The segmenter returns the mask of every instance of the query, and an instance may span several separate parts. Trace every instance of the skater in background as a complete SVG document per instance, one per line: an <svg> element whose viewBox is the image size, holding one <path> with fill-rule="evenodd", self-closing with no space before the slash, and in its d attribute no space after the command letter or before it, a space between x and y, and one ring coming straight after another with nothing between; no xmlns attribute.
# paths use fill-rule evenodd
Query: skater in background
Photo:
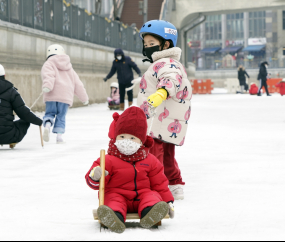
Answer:
<svg viewBox="0 0 285 242"><path fill-rule="evenodd" d="M120 110L124 110L125 108L125 98L126 88L128 88L132 86L132 81L134 78L132 69L134 69L141 78L141 72L137 65L136 64L129 56L125 56L123 50L121 49L116 49L114 53L115 61L114 59L113 64L110 73L103 79L105 82L109 79L117 72L117 76L119 84L120 100ZM127 92L129 104L129 106L131 106L133 102L133 90L131 90Z"/></svg>
<svg viewBox="0 0 285 242"><path fill-rule="evenodd" d="M174 218L174 206L173 208L174 199L168 187L168 180L163 171L163 167L156 157L150 154L149 151L153 144L153 139L147 135L147 121L143 111L137 107L129 107L121 116L115 112L113 116L114 120L110 126L109 135L110 140L108 154L105 159L105 172L100 169L100 158L94 163L88 172L85 177L88 186L95 190L99 190L99 181L103 171L106 175L105 198L105 203L97 209L97 213L100 221L112 231L118 233L124 232L127 213L138 213L141 219L140 223L143 228L150 228L159 222L169 213L170 218Z"/></svg>
<svg viewBox="0 0 285 242"><path fill-rule="evenodd" d="M277 85L275 86L280 88L280 92L281 96L285 95L285 77L283 80L276 84Z"/></svg>
<svg viewBox="0 0 285 242"><path fill-rule="evenodd" d="M247 88L248 86L246 82L246 75L250 80L250 77L243 66L241 64L238 69L238 79L240 84L241 90L242 95L246 89L247 92L248 88Z"/></svg>
<svg viewBox="0 0 285 242"><path fill-rule="evenodd" d="M258 78L259 82L260 80L260 85L259 90L257 95L260 96L261 96L261 91L262 87L264 87L266 91L267 95L268 96L272 96L269 93L267 83L267 79L270 78L267 71L269 65L267 61L262 63L261 62Z"/></svg>
<svg viewBox="0 0 285 242"><path fill-rule="evenodd" d="M74 94L82 101L84 105L88 105L89 99L83 84L79 78L79 77L72 67L69 56L65 54L63 47L59 45L51 45L47 50L47 59L42 68L41 74L43 83L44 101L46 105L46 110L44 118L44 135L43 137L45 142L49 142L50 136L50 130L53 126L53 133L57 133L57 143L60 144L64 143L62 136L65 132L66 120L66 116L68 109L73 104Z"/></svg>
<svg viewBox="0 0 285 242"><path fill-rule="evenodd" d="M117 110L119 109L120 99L119 87L118 83L114 82L113 83L112 82L110 86L111 92L110 98L109 96L107 99L110 110Z"/></svg>
<svg viewBox="0 0 285 242"><path fill-rule="evenodd" d="M28 107L26 107L24 102L17 90L10 82L5 79L5 71L4 67L0 64L0 144L9 144L10 148L14 148L16 144L22 141L26 134L31 124L41 126L43 122L42 119L38 118ZM14 122L14 117L13 110L20 119Z"/></svg>
<svg viewBox="0 0 285 242"><path fill-rule="evenodd" d="M250 95L257 95L259 90L257 85L255 83L251 83L250 86L250 87L249 91Z"/></svg>
<svg viewBox="0 0 285 242"><path fill-rule="evenodd" d="M147 81L141 86L141 90L138 97L138 106L141 107L148 119L148 124L151 129L149 131L154 139L154 146L150 152L157 157L164 166L164 170L169 182L169 187L175 199L184 199L184 193L183 188L185 184L182 179L181 172L175 157L175 146L182 146L184 143L188 125L188 121L190 117L188 114L191 106L192 88L185 69L179 61L181 56L181 49L176 47L177 39L177 31L174 25L168 22L161 20L153 20L144 24L140 32L140 35L143 41L144 47L143 51L144 55L148 57L147 61L153 63L141 79ZM156 116L151 115L153 108L156 108Z"/></svg>

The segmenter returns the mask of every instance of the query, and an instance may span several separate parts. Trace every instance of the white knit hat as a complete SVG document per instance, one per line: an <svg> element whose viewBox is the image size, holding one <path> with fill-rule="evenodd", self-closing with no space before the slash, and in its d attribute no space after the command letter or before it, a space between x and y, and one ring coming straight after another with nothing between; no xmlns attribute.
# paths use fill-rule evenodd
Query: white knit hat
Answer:
<svg viewBox="0 0 285 242"><path fill-rule="evenodd" d="M4 67L0 64L0 76L5 76L5 71Z"/></svg>
<svg viewBox="0 0 285 242"><path fill-rule="evenodd" d="M285 82L285 78L284 79L283 77L282 82Z"/></svg>

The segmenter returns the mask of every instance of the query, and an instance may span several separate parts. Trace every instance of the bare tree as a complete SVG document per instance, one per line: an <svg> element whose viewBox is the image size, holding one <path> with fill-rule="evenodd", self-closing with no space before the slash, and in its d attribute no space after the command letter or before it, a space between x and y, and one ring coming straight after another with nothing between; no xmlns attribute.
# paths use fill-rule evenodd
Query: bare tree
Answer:
<svg viewBox="0 0 285 242"><path fill-rule="evenodd" d="M116 18L119 17L120 14L118 13L120 12L123 5L125 1L126 0L113 0L113 14L114 20L118 19Z"/></svg>
<svg viewBox="0 0 285 242"><path fill-rule="evenodd" d="M95 13L99 15L101 14L102 2L102 0L95 0Z"/></svg>

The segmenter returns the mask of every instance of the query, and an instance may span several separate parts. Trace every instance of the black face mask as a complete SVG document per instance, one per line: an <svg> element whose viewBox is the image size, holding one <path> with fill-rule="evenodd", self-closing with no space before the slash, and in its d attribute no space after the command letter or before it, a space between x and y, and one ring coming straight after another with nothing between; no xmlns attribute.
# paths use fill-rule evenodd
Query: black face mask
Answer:
<svg viewBox="0 0 285 242"><path fill-rule="evenodd" d="M147 56L151 61L152 62L153 62L152 58L152 54L155 52L161 51L160 50L160 46L158 45L156 46L151 47L147 48L144 48L143 51L144 56Z"/></svg>

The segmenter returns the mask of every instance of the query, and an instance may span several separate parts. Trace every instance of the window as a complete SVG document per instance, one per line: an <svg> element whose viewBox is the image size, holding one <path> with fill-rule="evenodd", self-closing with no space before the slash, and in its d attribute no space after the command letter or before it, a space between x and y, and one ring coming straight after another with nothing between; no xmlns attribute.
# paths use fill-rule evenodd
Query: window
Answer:
<svg viewBox="0 0 285 242"><path fill-rule="evenodd" d="M227 40L240 40L244 38L244 26L243 28L244 20L244 14L242 13L238 13L236 14L228 14L227 17Z"/></svg>
<svg viewBox="0 0 285 242"><path fill-rule="evenodd" d="M249 15L249 37L252 38L266 37L266 15L265 11L262 11L258 12L250 12ZM285 21L284 17L285 17L284 13L285 11L283 11L283 29L285 26Z"/></svg>

